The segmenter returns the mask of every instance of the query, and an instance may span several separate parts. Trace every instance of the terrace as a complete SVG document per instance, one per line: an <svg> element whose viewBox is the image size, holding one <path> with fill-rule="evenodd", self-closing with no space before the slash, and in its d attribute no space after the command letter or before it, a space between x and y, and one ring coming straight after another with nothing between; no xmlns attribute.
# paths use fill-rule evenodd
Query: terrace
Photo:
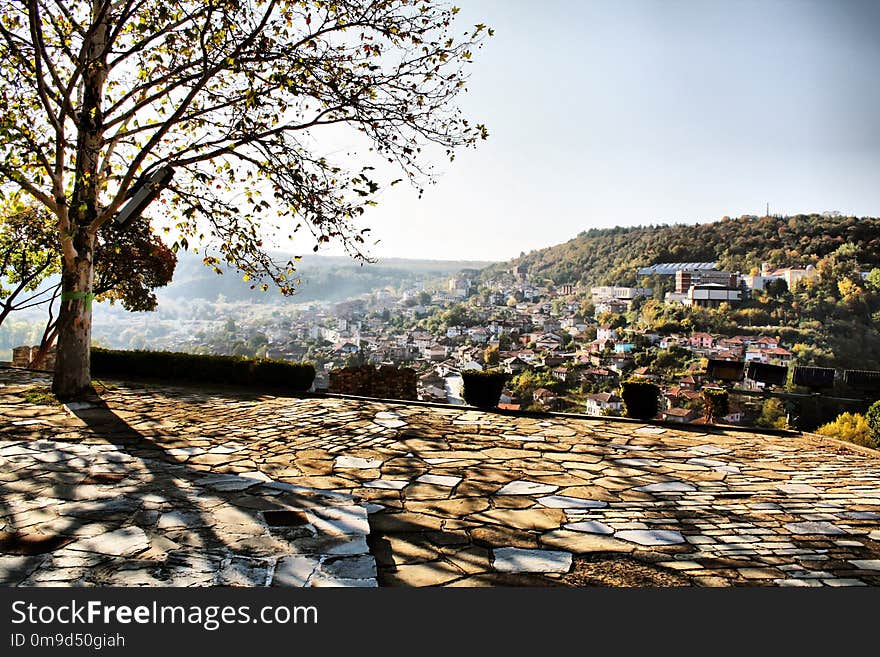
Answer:
<svg viewBox="0 0 880 657"><path fill-rule="evenodd" d="M98 403L63 407L29 404L25 391L49 382L37 373L0 368L0 583L5 585L282 586L737 586L741 585L830 586L880 585L880 460L871 451L798 433L769 434L566 416L484 412L466 408L329 396L280 397L233 390L108 382Z"/></svg>

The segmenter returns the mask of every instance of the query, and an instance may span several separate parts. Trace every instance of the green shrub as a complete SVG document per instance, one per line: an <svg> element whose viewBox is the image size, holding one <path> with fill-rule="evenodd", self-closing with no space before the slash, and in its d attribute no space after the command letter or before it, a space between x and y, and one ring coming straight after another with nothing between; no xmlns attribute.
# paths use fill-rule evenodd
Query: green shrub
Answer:
<svg viewBox="0 0 880 657"><path fill-rule="evenodd" d="M705 415L708 423L714 423L725 416L729 413L729 395L727 390L708 388L702 390L703 406Z"/></svg>
<svg viewBox="0 0 880 657"><path fill-rule="evenodd" d="M240 385L299 392L309 390L315 377L315 367L309 363L297 363L268 359L248 359L233 356L201 355L171 352L133 351L118 351L93 348L91 352L91 371L93 376L125 377L131 376L172 381Z"/></svg>
<svg viewBox="0 0 880 657"><path fill-rule="evenodd" d="M499 402L500 396L507 378L503 372L491 371L466 371L461 374L463 382L463 398L470 405L482 408L489 408L496 407Z"/></svg>
<svg viewBox="0 0 880 657"><path fill-rule="evenodd" d="M648 382L635 380L629 380L622 383L621 388L621 394L624 404L624 412L627 417L645 420L654 418L659 411L660 388L656 384Z"/></svg>
<svg viewBox="0 0 880 657"><path fill-rule="evenodd" d="M867 447L880 448L880 441L873 434L866 417L858 413L845 412L838 416L835 420L816 429L816 433ZM880 411L880 406L874 405Z"/></svg>
<svg viewBox="0 0 880 657"><path fill-rule="evenodd" d="M880 447L880 399L871 405L866 414L865 419L876 447Z"/></svg>

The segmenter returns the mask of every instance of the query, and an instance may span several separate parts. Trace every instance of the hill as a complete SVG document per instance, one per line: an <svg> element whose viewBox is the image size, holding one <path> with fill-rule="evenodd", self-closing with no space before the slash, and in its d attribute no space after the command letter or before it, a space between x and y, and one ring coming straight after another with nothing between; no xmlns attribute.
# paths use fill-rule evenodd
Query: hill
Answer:
<svg viewBox="0 0 880 657"><path fill-rule="evenodd" d="M297 276L302 281L294 295L285 299L293 303L314 301L327 302L338 302L388 286L397 288L452 274L466 268L479 269L486 267L488 262L432 260L418 260L391 258L363 264L344 256L312 256L303 256L297 265ZM157 290L158 299L203 299L214 301L221 295L228 301L239 301L277 303L285 301L274 288L264 293L254 289L233 269L219 275L203 265L200 256L181 252L172 283L166 288ZM279 256L280 261L289 257Z"/></svg>
<svg viewBox="0 0 880 657"><path fill-rule="evenodd" d="M779 337L785 347L791 350L798 364L880 370L880 271L871 271L880 268L880 219L813 214L784 217L744 217L694 225L646 226L590 230L561 245L531 252L508 263L492 265L481 273L488 280L515 266L526 265L531 281L582 284L581 295L588 296L590 285L637 284L653 288L659 298L645 302L637 313L631 313L625 318L603 318L669 334L702 331L723 335L771 333ZM792 289L768 289L732 308L709 309L663 304L660 296L673 282L656 276L638 278L638 268L661 262L699 262L714 261L723 270L748 274L767 261L776 267L815 265L820 277Z"/></svg>
<svg viewBox="0 0 880 657"><path fill-rule="evenodd" d="M880 218L864 218L812 214L783 217L764 217L746 216L735 219L727 217L711 223L590 229L563 244L531 252L510 262L491 266L483 274L489 277L514 265L527 264L531 278L546 278L558 284L579 282L585 285L632 284L637 283L637 270L641 267L660 262L683 262L716 261L721 269L745 274L765 261L779 266L815 264L845 243L856 244L866 269L880 265Z"/></svg>

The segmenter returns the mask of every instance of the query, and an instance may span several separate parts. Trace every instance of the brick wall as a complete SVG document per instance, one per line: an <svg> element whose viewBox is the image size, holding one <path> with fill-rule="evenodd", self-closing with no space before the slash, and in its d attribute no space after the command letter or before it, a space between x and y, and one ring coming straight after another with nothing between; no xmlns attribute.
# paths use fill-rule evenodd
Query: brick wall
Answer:
<svg viewBox="0 0 880 657"><path fill-rule="evenodd" d="M379 398L409 400L417 400L416 384L417 380L416 373L412 368L399 368L388 365L384 365L378 368L366 365L361 367L337 369L330 372L328 391L332 393L345 394Z"/></svg>
<svg viewBox="0 0 880 657"><path fill-rule="evenodd" d="M20 346L12 349L13 358L12 362L14 367L26 367L30 364L31 358L31 347L27 346Z"/></svg>
<svg viewBox="0 0 880 657"><path fill-rule="evenodd" d="M13 348L13 366L25 368L30 367L33 359L39 353L39 345L31 347L27 346L22 346ZM53 371L55 366L56 352L56 348L52 347L46 356L45 361L41 364L40 369L43 370Z"/></svg>

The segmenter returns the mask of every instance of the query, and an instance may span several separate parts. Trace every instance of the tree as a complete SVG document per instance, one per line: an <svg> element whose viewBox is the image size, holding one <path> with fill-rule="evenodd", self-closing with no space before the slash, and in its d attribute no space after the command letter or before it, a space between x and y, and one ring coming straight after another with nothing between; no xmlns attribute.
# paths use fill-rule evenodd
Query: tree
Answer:
<svg viewBox="0 0 880 657"><path fill-rule="evenodd" d="M484 354L484 363L488 366L493 367L499 364L500 360L499 345L491 345L485 349Z"/></svg>
<svg viewBox="0 0 880 657"><path fill-rule="evenodd" d="M101 227L114 220L131 196L157 197L161 190L144 186L160 171L176 174L161 198L180 248L201 244L205 263L217 270L231 265L265 289L270 281L289 294L297 284L294 261L276 263L263 246L263 234L292 237L303 226L312 233L317 247L335 238L354 256L363 258L366 232L357 222L391 175L376 168L387 160L417 185L431 179L428 146L436 145L448 155L487 136L485 125L468 122L451 103L466 85L465 67L487 30L484 24L452 37L455 7L418 0L253 0L115 0L0 0L0 185L23 189L55 215L62 261L59 354L52 390L61 398L73 398L89 390L90 343L96 235ZM344 126L353 129L352 148L334 162L313 144L327 127L336 139Z"/></svg>
<svg viewBox="0 0 880 657"><path fill-rule="evenodd" d="M867 447L875 448L880 447L880 441L874 437L865 416L858 413L843 412L833 421L816 428L816 433Z"/></svg>
<svg viewBox="0 0 880 657"><path fill-rule="evenodd" d="M719 419L725 417L729 412L729 394L727 390L708 388L703 388L702 393L703 410L708 423L712 424L716 423Z"/></svg>
<svg viewBox="0 0 880 657"><path fill-rule="evenodd" d="M47 305L48 317L40 343L38 355L32 360L32 366L39 366L54 343L58 329L58 318L54 311L54 304L59 295L60 285L46 283L49 277L58 273L61 265L57 247L57 234L48 211L37 206L21 204L21 199L14 197L8 201L5 216L0 216L0 279L6 278L6 286L0 284L0 325L12 311ZM105 225L99 232L96 244L94 293L97 301L120 302L128 311L155 310L157 300L153 290L170 282L176 265L176 255L153 234L147 221L138 218L124 231L112 224Z"/></svg>
<svg viewBox="0 0 880 657"><path fill-rule="evenodd" d="M868 410L865 417L870 430L871 436L878 448L880 448L880 399L871 405Z"/></svg>
<svg viewBox="0 0 880 657"><path fill-rule="evenodd" d="M787 413L783 404L779 399L775 398L765 399L762 404L760 414L756 420L756 425L760 427L765 427L781 429L785 428L787 423L786 418Z"/></svg>
<svg viewBox="0 0 880 657"><path fill-rule="evenodd" d="M859 285L861 281L859 261L860 251L857 245L849 242L839 246L836 250L818 262L816 267L820 281L825 291L832 294L839 293L843 295L845 291L839 289L840 285L845 279L854 285ZM847 285L846 289L851 288Z"/></svg>
<svg viewBox="0 0 880 657"><path fill-rule="evenodd" d="M176 267L177 257L152 231L146 218L140 217L123 229L112 223L105 224L99 231L96 242L95 255L95 273L93 293L97 302L108 301L111 305L118 302L128 311L151 311L156 309L158 302L154 290L171 282ZM48 304L49 317L41 339L39 351L32 361L33 368L40 366L57 338L59 329L59 317L54 314L54 304L60 289L60 284L53 288L54 292ZM57 264L56 271L60 266L57 250L51 250Z"/></svg>
<svg viewBox="0 0 880 657"><path fill-rule="evenodd" d="M50 276L58 272L58 260L54 246L55 232L48 212L38 207L21 206L14 199L5 215L0 217L0 326L12 311L38 306L51 300L51 289L41 288L41 284Z"/></svg>
<svg viewBox="0 0 880 657"><path fill-rule="evenodd" d="M789 291L787 282L783 278L773 279L768 282L765 287L766 292L770 297L777 298L784 296Z"/></svg>

